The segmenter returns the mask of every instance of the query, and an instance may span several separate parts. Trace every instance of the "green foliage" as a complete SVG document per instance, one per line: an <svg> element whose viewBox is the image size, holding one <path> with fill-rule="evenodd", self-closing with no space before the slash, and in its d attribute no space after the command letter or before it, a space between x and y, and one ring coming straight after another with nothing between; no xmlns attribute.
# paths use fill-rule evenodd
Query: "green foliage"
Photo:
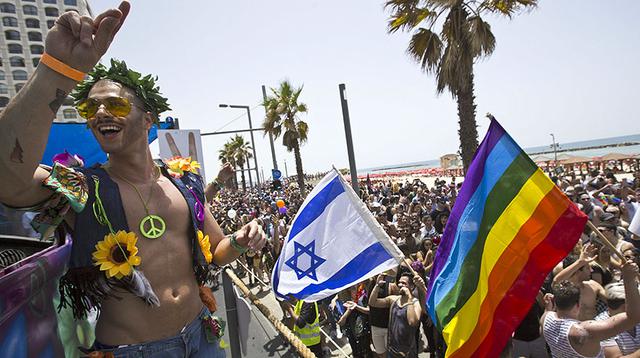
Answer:
<svg viewBox="0 0 640 358"><path fill-rule="evenodd" d="M237 166L243 167L248 159L253 158L252 148L249 142L245 141L241 135L236 134L235 136L231 138L224 144L223 148L219 150L219 154L218 159L223 163L230 163L234 168Z"/></svg>
<svg viewBox="0 0 640 358"><path fill-rule="evenodd" d="M276 138L282 136L283 140L283 145L291 152L300 144L307 141L309 128L307 123L299 119L298 114L308 112L306 104L298 102L303 86L295 89L290 82L285 80L280 85L278 89L271 88L272 94L265 99L263 106L265 107L266 115L263 125L265 129L265 133L271 133Z"/></svg>
<svg viewBox="0 0 640 358"><path fill-rule="evenodd" d="M410 57L416 61L424 71L435 74L438 93L448 89L455 97L459 90L465 90L473 71L473 64L476 59L491 55L495 48L496 40L488 23L481 18L485 14L498 14L510 17L523 10L537 7L537 0L486 0L482 1L470 0L387 0L384 7L392 12L388 22L388 30L390 34L398 31L413 32L407 51ZM441 26L440 31L436 31L437 25Z"/></svg>
<svg viewBox="0 0 640 358"><path fill-rule="evenodd" d="M111 67L108 69L100 63L96 65L92 71L88 73L88 77L83 82L79 83L71 94L75 101L76 105L83 100L87 98L92 87L99 81L105 79L119 83L133 90L138 98L142 101L146 111L153 113L156 121L158 114L170 109L167 99L160 94L159 88L156 84L157 78L150 75L142 76L141 73L129 69L124 61L119 61L115 59L110 59Z"/></svg>
<svg viewBox="0 0 640 358"><path fill-rule="evenodd" d="M478 145L475 115L473 68L475 61L481 58L490 56L495 49L496 41L489 24L481 18L486 14L496 14L511 17L523 10L535 8L538 0L386 0L385 8L392 13L388 21L388 33L400 31L413 33L407 49L408 55L418 63L423 71L435 75L438 94L447 89L458 102L458 114L460 126L459 133L463 163L466 171Z"/></svg>

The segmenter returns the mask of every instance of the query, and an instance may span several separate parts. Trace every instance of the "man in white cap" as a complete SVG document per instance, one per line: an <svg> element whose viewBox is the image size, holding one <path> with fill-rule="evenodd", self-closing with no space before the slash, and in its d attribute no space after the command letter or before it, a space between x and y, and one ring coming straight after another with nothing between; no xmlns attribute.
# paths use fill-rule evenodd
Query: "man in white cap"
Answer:
<svg viewBox="0 0 640 358"><path fill-rule="evenodd" d="M635 356L640 356L640 325L637 325L631 329L620 333L614 337L600 342L603 349L604 357L611 358L625 357L630 355ZM606 291L608 310L599 315L594 319L597 321L604 321L620 313L625 312L627 308L625 290L624 285L620 282L615 282L606 286Z"/></svg>

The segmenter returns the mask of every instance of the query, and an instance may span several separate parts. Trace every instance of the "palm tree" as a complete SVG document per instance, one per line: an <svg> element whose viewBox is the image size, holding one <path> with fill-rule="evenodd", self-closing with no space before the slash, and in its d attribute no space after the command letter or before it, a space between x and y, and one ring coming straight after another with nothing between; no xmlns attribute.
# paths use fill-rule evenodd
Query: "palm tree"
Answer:
<svg viewBox="0 0 640 358"><path fill-rule="evenodd" d="M266 134L270 133L274 138L278 138L282 134L283 144L289 152L293 151L295 158L298 184L301 194L304 195L305 190L304 175L300 151L300 145L308 140L308 124L298 118L299 113L306 113L308 109L306 104L297 102L303 87L294 88L287 79L280 84L278 89L271 88L272 94L264 100L263 105L265 107L266 115L263 125Z"/></svg>
<svg viewBox="0 0 640 358"><path fill-rule="evenodd" d="M482 19L481 14L499 14L510 18L521 10L527 8L534 8L537 4L537 0L387 0L385 6L392 12L388 25L389 34L400 30L413 33L407 51L410 57L417 61L425 72L435 74L437 85L437 92L442 93L446 88L457 101L458 108L460 148L464 169L466 171L478 146L478 136L475 115L476 107L475 103L473 67L475 60L491 55L495 48L495 38L491 31L490 25ZM436 25L442 25L439 34L432 30Z"/></svg>
<svg viewBox="0 0 640 358"><path fill-rule="evenodd" d="M236 165L240 167L242 184L243 190L246 191L246 183L245 179L244 166L246 162L248 165L248 159L253 157L251 152L252 148L249 142L246 142L241 135L236 134L235 136L230 139L230 145L233 157L235 161Z"/></svg>
<svg viewBox="0 0 640 358"><path fill-rule="evenodd" d="M232 143L232 139L224 144L223 148L218 151L219 155L218 158L222 164L229 163L235 171L237 166L233 149ZM233 187L237 190L238 188L237 179L235 174L231 179L233 183L232 182Z"/></svg>

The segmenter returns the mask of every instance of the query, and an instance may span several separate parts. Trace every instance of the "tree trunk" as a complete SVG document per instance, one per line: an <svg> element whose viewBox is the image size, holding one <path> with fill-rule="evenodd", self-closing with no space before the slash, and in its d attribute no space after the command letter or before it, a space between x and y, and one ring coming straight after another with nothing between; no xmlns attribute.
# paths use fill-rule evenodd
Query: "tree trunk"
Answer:
<svg viewBox="0 0 640 358"><path fill-rule="evenodd" d="M232 184L234 189L237 190L239 189L237 177L236 167L234 167L234 174L232 180Z"/></svg>
<svg viewBox="0 0 640 358"><path fill-rule="evenodd" d="M300 150L299 142L296 141L296 143L294 147L294 153L296 165L297 176L297 180L301 195L301 196L304 200L306 190L304 180L304 176L301 157Z"/></svg>
<svg viewBox="0 0 640 358"><path fill-rule="evenodd" d="M471 68L466 88L459 89L456 96L458 105L459 125L459 134L461 155L465 175L473 158L478 145L478 134L475 116L476 106L474 102L475 98L474 93L474 82L473 69Z"/></svg>
<svg viewBox="0 0 640 358"><path fill-rule="evenodd" d="M246 191L246 183L244 170L244 166L242 165L240 165L241 173L241 178L243 191Z"/></svg>

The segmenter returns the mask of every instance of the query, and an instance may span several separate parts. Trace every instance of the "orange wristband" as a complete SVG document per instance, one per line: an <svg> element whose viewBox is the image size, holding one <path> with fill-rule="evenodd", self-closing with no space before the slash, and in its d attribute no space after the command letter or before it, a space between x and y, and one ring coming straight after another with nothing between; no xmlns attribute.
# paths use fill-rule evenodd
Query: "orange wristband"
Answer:
<svg viewBox="0 0 640 358"><path fill-rule="evenodd" d="M56 72L66 77L74 80L78 82L84 80L86 73L80 71L73 68L69 66L45 52L40 58L40 62Z"/></svg>

